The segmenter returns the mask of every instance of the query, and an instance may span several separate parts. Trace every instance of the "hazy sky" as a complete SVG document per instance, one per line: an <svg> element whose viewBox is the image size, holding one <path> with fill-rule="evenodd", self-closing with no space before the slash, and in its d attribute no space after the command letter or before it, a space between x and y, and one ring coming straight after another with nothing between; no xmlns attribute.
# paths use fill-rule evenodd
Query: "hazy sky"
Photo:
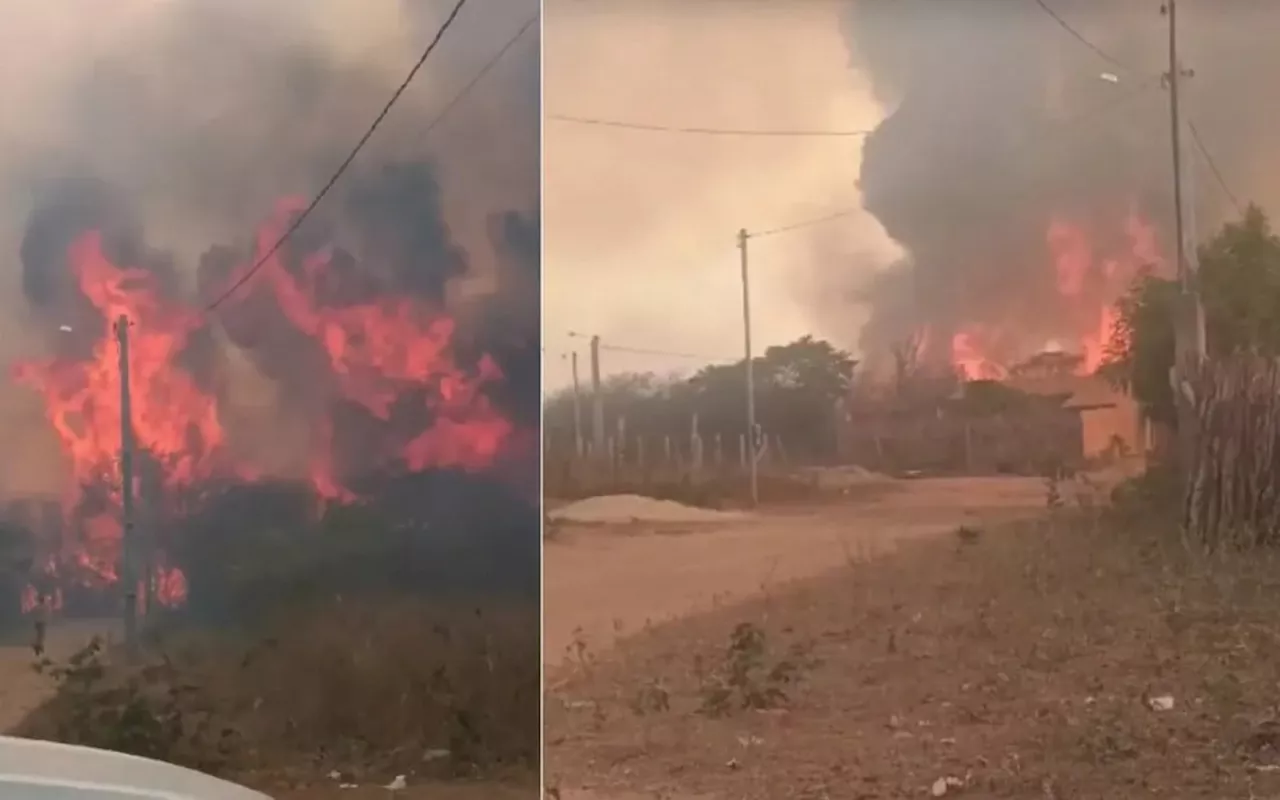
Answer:
<svg viewBox="0 0 1280 800"><path fill-rule="evenodd" d="M567 333L598 334L606 345L736 358L742 353L742 313L736 231L770 229L861 206L856 186L862 142L856 138L718 137L624 130L554 121L559 114L673 126L812 129L864 129L876 126L886 114L851 63L837 3L691 3L674 0L547 0L544 9L544 301L545 383L549 389L568 382L567 350L579 348L585 377L586 342ZM751 243L754 332L757 351L807 333L823 335L810 314L816 264L823 259L857 259L871 267L893 261L899 253L872 216L859 212L838 221ZM669 371L697 367L695 359L603 351L602 371Z"/></svg>

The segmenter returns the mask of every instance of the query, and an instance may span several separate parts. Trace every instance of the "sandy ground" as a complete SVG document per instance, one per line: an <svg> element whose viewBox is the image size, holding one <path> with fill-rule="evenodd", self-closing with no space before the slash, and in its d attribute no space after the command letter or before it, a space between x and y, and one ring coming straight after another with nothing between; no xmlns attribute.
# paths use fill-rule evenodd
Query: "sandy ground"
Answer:
<svg viewBox="0 0 1280 800"><path fill-rule="evenodd" d="M968 797L1015 800L1109 800L1117 797L1280 798L1280 709L1277 705L1275 663L1280 657L1280 553L1256 551L1207 559L1186 549L1169 515L1133 507L1105 511L1067 508L1023 524L987 528L979 533L921 539L885 558L846 566L707 613L690 615L630 636L576 668L562 686L547 692L546 771L563 800L760 800L838 798Z"/></svg>
<svg viewBox="0 0 1280 800"><path fill-rule="evenodd" d="M544 646L548 691L553 693L573 676L576 661L606 651L620 638L657 624L733 606L782 589L785 584L806 579L887 553L899 543L954 532L958 526L980 527L1035 517L1045 511L1047 487L1041 478L926 478L898 481L886 490L819 507L760 513L756 518L717 525L644 524L564 526L544 548ZM650 795L602 793L568 784L558 787L562 800L639 800ZM678 800L704 800L698 794L667 795Z"/></svg>
<svg viewBox="0 0 1280 800"><path fill-rule="evenodd" d="M738 602L789 581L809 577L892 548L895 542L952 531L958 524L981 525L1033 516L1045 509L1046 485L1037 478L953 478L898 481L890 490L823 507L762 514L756 519L719 525L674 525L566 526L544 547L544 659L549 669L548 682L555 683L557 668L577 650L600 651L617 638L652 624Z"/></svg>

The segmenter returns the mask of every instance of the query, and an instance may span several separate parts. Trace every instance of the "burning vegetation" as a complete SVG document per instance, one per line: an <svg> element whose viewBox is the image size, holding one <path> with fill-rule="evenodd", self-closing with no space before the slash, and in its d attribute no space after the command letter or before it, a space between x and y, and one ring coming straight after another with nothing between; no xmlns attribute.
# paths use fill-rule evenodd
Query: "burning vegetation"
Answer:
<svg viewBox="0 0 1280 800"><path fill-rule="evenodd" d="M1045 235L1049 278L1041 301L1031 309L1011 305L1006 311L1007 319L964 324L950 336L949 362L965 380L1005 380L1015 365L1039 353L1068 353L1078 357L1073 371L1081 375L1092 375L1105 363L1117 323L1117 304L1140 275L1161 272L1163 262L1157 245L1155 229L1134 211L1125 218L1119 235L1113 235L1109 244L1100 233L1057 216L1051 221ZM1023 318L1031 311L1042 317L1030 326ZM931 338L927 332L925 348Z"/></svg>
<svg viewBox="0 0 1280 800"><path fill-rule="evenodd" d="M506 380L503 362L518 364L528 348L463 328L447 305L447 283L466 270L466 254L453 244L439 214L438 190L428 164L392 164L356 180L335 212L321 209L281 246L275 247L305 208L305 199L285 197L240 244L213 245L199 261L194 291L184 292L172 259L147 249L139 232L116 215L122 204L102 185L71 184L32 215L22 249L25 297L50 330L50 357L21 360L12 367L15 379L38 394L68 466L65 489L57 501L19 503L12 520L30 533L30 583L22 589L22 605L29 609L43 596L57 608L66 605L69 592L99 602L117 582L121 556L121 372L116 320L128 319L130 389L136 458L135 493L150 580L138 595L172 607L188 600L188 581L179 554L209 550L179 541L214 504L227 502L229 487L297 486L312 502L296 508L294 517L319 514L322 506L385 503L390 484L442 471L473 476L505 493L503 467L518 456L530 431L516 407L498 390ZM233 365L239 359L270 381L276 401L256 427L240 398ZM422 216L389 220L377 210L389 202L407 204ZM252 508L262 491L234 494ZM521 228L493 226L500 236ZM231 535L207 529L202 536Z"/></svg>
<svg viewBox="0 0 1280 800"><path fill-rule="evenodd" d="M31 680L11 693L5 732L119 750L194 766L278 793L340 772L360 784L535 771L539 732L537 432L538 416L538 51L535 2L470 4L371 139L368 124L442 26L445 9L414 2L199 0L177 4L120 0L120 25L29 7L4 16L15 41L40 42L38 58L8 73L21 113L6 119L0 249L10 255L3 405L10 455L0 482L0 621L16 633L24 607L35 611L38 651L10 647L4 667ZM127 652L113 645L123 597L136 594L145 619ZM144 581L124 586L123 498L134 498L130 565ZM301 213L358 141L368 143L310 214ZM132 485L123 493L122 441L132 441ZM122 389L128 385L132 436L122 437ZM122 380L119 329L127 332L127 385Z"/></svg>

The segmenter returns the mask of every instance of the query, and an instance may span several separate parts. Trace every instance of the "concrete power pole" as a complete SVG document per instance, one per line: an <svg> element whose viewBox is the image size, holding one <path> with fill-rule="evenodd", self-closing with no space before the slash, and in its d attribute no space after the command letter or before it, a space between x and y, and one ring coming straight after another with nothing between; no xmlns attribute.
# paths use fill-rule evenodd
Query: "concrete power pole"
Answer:
<svg viewBox="0 0 1280 800"><path fill-rule="evenodd" d="M592 393L592 431L593 453L596 458L602 457L606 452L607 446L604 419L604 406L600 375L600 362L599 358L600 344L600 339L599 335L593 335L590 340L590 362Z"/></svg>
<svg viewBox="0 0 1280 800"><path fill-rule="evenodd" d="M573 412L574 418L573 423L575 454L579 457L583 456L584 444L581 399L578 364L578 354L576 350L571 352L571 364L573 399Z"/></svg>
<svg viewBox="0 0 1280 800"><path fill-rule="evenodd" d="M744 228L738 231L738 245L740 253L743 313L746 398L748 463L751 501L753 506L758 505L758 457L754 378L751 329L748 253L748 244L749 234Z"/></svg>
<svg viewBox="0 0 1280 800"><path fill-rule="evenodd" d="M136 652L137 636L138 577L136 566L136 553L134 507L134 451L129 362L129 320L122 314L116 321L116 332L119 350L121 429L121 483L122 537L121 560L119 580L122 587L124 632L126 649L132 654Z"/></svg>

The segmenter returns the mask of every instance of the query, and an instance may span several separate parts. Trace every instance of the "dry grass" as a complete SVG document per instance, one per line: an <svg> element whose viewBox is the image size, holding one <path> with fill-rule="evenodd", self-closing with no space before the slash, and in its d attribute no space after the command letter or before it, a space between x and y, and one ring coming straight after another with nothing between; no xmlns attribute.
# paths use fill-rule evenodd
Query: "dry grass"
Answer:
<svg viewBox="0 0 1280 800"><path fill-rule="evenodd" d="M1189 556L1163 526L1131 514L1057 510L1046 521L1009 530L968 530L947 540L921 543L875 563L851 558L848 568L739 606L645 631L598 658L580 652L567 669L574 674L547 701L547 775L551 784L611 790L664 790L745 798L887 798L928 796L936 783L946 794L996 798L1273 797L1280 793L1280 689L1275 666L1280 655L1280 563L1270 555L1209 562Z"/></svg>
<svg viewBox="0 0 1280 800"><path fill-rule="evenodd" d="M28 716L18 734L125 750L193 766L272 791L313 786L336 788L335 771L347 782L379 785L402 773L412 782L496 777L532 787L537 768L539 732L539 631L536 609L444 608L417 600L338 601L265 621L255 637L179 632L162 639L140 667L125 669L107 664L101 678L82 666L62 679L59 695Z"/></svg>

